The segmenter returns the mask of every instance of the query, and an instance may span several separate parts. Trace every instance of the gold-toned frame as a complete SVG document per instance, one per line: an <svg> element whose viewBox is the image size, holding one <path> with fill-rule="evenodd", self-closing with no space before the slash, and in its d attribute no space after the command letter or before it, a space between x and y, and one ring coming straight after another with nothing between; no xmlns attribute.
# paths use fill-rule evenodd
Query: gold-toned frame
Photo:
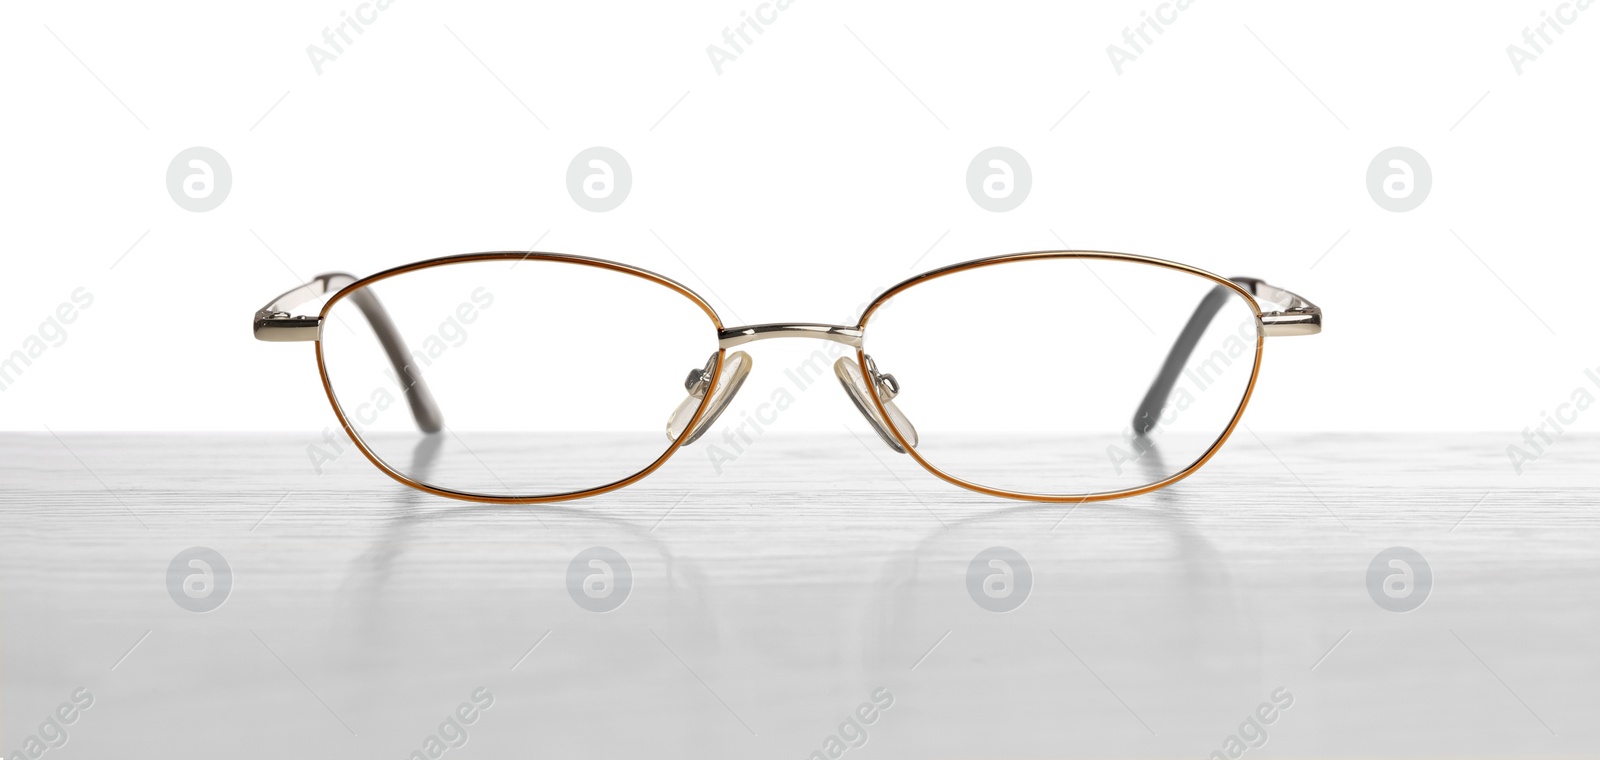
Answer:
<svg viewBox="0 0 1600 760"><path fill-rule="evenodd" d="M671 442L656 460L635 474L595 488L536 496L504 496L474 493L436 487L413 479L391 467L373 453L350 423L333 392L324 356L322 341L317 338L315 354L323 388L342 428L365 457L378 469L402 484L434 495L481 503L508 504L528 504L558 502L595 496L628 486L658 470L688 440L686 434ZM386 279L408 273L441 266L488 261L543 261L587 266L631 275L666 287L688 298L702 309L711 320L714 336L721 333L723 324L713 308L704 299L682 284L648 270L605 260L565 254L514 252L487 252L440 257L388 269L350 283L331 296L323 306L318 317L321 324L326 324L332 307L351 293ZM703 400L684 430L694 430L714 396L722 372L726 349L719 346L715 353L716 360Z"/></svg>
<svg viewBox="0 0 1600 760"><path fill-rule="evenodd" d="M863 384L873 408L857 405L888 443L937 477L953 485L987 495L1036 502L1081 503L1131 497L1164 488L1193 474L1219 451L1239 424L1259 378L1265 337L1315 334L1321 331L1322 309L1295 293L1251 278L1227 279L1195 267L1140 255L1098 251L1044 251L996 256L946 266L903 280L871 301L855 326L789 322L725 327L709 303L686 286L648 270L600 259L556 253L508 251L447 256L399 266L362 278L338 272L324 274L279 296L254 314L253 329L256 339L270 342L313 341L322 385L342 428L372 465L404 485L439 496L484 503L519 504L558 502L602 494L625 487L655 472L680 448L693 442L700 424L710 424L723 407L715 403L729 349L753 341L780 338L809 338L837 342L856 349L856 362L861 377L874 379ZM347 418L332 389L320 335L334 304L377 282L414 271L448 265L498 260L555 262L592 267L634 276L668 288L693 301L710 319L718 342L708 379L698 370L685 385L703 378L706 386L690 388L703 394L692 418L655 461L632 475L595 488L532 496L482 494L437 487L413 479L386 464L369 448ZM891 378L878 378L864 347L864 336L873 314L890 299L916 285L963 271L1016 262L1046 259L1105 260L1153 266L1201 277L1246 299L1257 324L1256 349L1248 385L1227 427L1201 456L1174 476L1136 488L1079 494L1036 494L989 487L948 474L924 458L904 432L895 428L882 393L894 394ZM403 362L404 344L393 339L394 327L376 298L365 304L357 301L389 353L391 362ZM419 379L412 409L423 429L443 430L429 396ZM295 316L289 309L337 289L316 316ZM1281 305L1276 311L1262 312L1260 298ZM1191 320L1203 318L1204 305Z"/></svg>
<svg viewBox="0 0 1600 760"><path fill-rule="evenodd" d="M1086 503L1132 497L1161 489L1184 479L1206 464L1220 449L1240 422L1251 397L1260 372L1264 344L1267 333L1260 304L1251 293L1235 282L1195 267L1159 259L1131 254L1091 251L1042 251L1004 255L974 260L939 268L905 280L883 292L865 309L856 326L863 344L857 347L857 360L863 377L872 377L865 348L870 318L877 309L896 295L918 285L952 274L992 266L1022 261L1060 259L1120 261L1154 266L1198 276L1230 289L1244 299L1254 312L1257 328L1257 338L1252 371L1242 399L1227 427L1206 452L1184 470L1159 482L1129 489L1081 494L1053 495L1027 493L989 487L948 474L925 459L896 427L879 394L879 383L865 383L878 413L905 452L930 473L951 484L987 495L1036 502L1061 503Z"/></svg>

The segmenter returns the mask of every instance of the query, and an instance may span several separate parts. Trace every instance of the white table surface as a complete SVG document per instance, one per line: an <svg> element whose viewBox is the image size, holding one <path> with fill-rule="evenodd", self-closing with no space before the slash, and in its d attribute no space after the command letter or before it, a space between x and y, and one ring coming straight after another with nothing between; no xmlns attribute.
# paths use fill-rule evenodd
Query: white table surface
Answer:
<svg viewBox="0 0 1600 760"><path fill-rule="evenodd" d="M1600 440L1568 436L1519 477L1505 459L1511 435L1289 435L1240 432L1202 472L1161 494L1075 508L1001 501L949 487L864 434L763 438L720 476L691 448L639 485L589 500L539 508L489 507L431 497L398 486L352 451L316 475L304 452L314 435L7 434L0 443L0 750L8 759L79 688L94 696L47 758L407 758L479 689L495 697L443 758L562 757L804 758L821 749L859 705L884 689L894 696L846 758L1207 757L1280 688L1294 697L1245 757L1596 757L1600 743L1600 531L1593 464ZM634 586L622 607L603 615L581 608L567 591L567 565L582 549L608 546L628 560ZM1021 608L1002 614L979 608L966 589L967 564L987 547L1009 547L1026 558L1034 586ZM1425 605L1404 615L1380 608L1367 589L1368 563L1394 545L1423 554L1435 582ZM221 553L234 585L218 610L190 613L168 594L168 563L195 545Z"/></svg>

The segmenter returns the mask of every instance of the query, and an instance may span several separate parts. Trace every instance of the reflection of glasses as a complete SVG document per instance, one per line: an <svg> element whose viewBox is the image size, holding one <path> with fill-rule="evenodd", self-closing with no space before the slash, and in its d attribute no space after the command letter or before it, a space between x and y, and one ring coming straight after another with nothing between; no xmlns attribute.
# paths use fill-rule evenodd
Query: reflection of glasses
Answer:
<svg viewBox="0 0 1600 760"><path fill-rule="evenodd" d="M444 496L487 502L527 503L587 497L632 484L705 435L744 383L753 360L736 346L771 338L814 338L830 343L789 369L769 397L702 444L718 473L775 427L828 367L885 444L954 485L997 496L1052 502L1096 501L1145 493L1185 478L1211 458L1237 425L1257 380L1264 337L1319 333L1322 310L1290 292L1249 278L1225 279L1192 267L1133 255L1097 252L1037 252L986 258L938 269L898 283L871 301L855 325L783 323L725 327L707 301L679 283L630 265L561 254L505 252L444 257L395 268L362 279L327 273L279 297L255 314L254 336L265 341L314 341L324 388L345 431L374 465L406 485ZM409 471L407 453L426 438L440 451L429 472ZM288 310L333 292L317 316L291 316Z"/></svg>

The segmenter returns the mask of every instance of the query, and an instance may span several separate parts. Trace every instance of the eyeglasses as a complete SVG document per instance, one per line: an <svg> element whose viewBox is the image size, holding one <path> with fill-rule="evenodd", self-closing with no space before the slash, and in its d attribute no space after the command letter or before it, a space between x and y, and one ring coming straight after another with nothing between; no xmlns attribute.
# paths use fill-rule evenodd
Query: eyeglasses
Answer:
<svg viewBox="0 0 1600 760"><path fill-rule="evenodd" d="M402 266L359 279L344 273L325 274L276 298L254 316L254 335L262 341L313 341L323 385L343 430L374 465L403 484L435 494L480 502L537 503L588 497L626 486L656 471L676 452L700 442L742 387L754 363L738 346L779 337L826 341L805 362L785 369L770 397L701 445L719 466L771 427L830 371L883 443L949 483L990 495L1043 502L1089 502L1137 495L1173 484L1209 461L1239 423L1258 377L1264 338L1320 333L1321 309L1293 293L1252 278L1227 279L1189 266L1128 254L1074 251L1011 254L948 266L907 279L874 298L854 325L783 323L725 327L713 307L691 289L662 276L620 263L563 254L504 252L449 256ZM316 316L294 316L290 310L332 293Z"/></svg>

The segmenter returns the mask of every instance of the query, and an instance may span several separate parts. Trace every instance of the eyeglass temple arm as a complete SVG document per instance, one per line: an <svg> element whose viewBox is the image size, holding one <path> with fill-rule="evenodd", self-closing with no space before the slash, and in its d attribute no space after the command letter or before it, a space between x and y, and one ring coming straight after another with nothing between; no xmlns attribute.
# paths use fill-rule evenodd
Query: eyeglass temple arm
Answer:
<svg viewBox="0 0 1600 760"><path fill-rule="evenodd" d="M1133 429L1137 435L1144 436L1156 425L1185 366L1212 321L1234 291L1219 284L1203 298L1178 337L1134 416ZM1264 336L1289 336L1317 334L1321 331L1322 309L1292 292L1253 278L1237 277L1231 279L1260 301L1266 301L1280 308L1275 311L1262 311L1261 318Z"/></svg>
<svg viewBox="0 0 1600 760"><path fill-rule="evenodd" d="M412 354L387 311L371 288L363 287L347 296L353 300L376 335L395 372L395 378L404 385L404 392L413 416L419 428L426 433L438 432L443 428L442 415L418 368L411 362ZM358 279L348 273L334 272L321 274L304 284L280 295L254 314L253 330L256 339L269 342L320 341L322 322L320 316L293 316L290 310L344 288Z"/></svg>

